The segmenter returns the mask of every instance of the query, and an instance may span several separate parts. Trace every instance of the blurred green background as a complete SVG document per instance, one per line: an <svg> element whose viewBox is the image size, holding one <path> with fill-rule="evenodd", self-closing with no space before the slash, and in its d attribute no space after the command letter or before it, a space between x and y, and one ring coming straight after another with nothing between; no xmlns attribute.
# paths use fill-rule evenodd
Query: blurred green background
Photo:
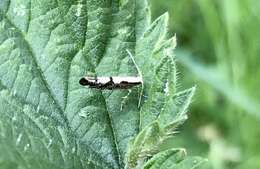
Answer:
<svg viewBox="0 0 260 169"><path fill-rule="evenodd" d="M197 84L197 91L192 106L189 111L190 118L186 124L180 129L180 134L173 139L168 141L167 145L172 145L185 147L189 154L203 156L209 158L212 164L214 169L260 169L260 57L260 0L150 0L151 2L153 19L167 11L170 13L169 36L177 35L178 43L176 51L177 62L179 70L179 80L182 85L178 87L182 89Z"/></svg>

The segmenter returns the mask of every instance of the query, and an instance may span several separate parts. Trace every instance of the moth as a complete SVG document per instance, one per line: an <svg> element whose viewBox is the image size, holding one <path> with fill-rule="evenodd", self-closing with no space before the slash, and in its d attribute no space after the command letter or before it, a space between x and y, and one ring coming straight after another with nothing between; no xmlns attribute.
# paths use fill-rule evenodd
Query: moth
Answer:
<svg viewBox="0 0 260 169"><path fill-rule="evenodd" d="M90 88L94 88L103 90L105 89L109 90L118 89L129 89L133 87L134 86L142 84L142 78L140 77L111 77L113 76L107 77L95 77L87 76L80 79L79 83L83 86L89 86Z"/></svg>
<svg viewBox="0 0 260 169"><path fill-rule="evenodd" d="M134 64L137 69L139 76L109 76L107 77L103 76L99 77L95 76L86 76L80 79L79 82L82 86L88 86L89 88L93 88L103 90L125 89L130 89L135 86L140 85L142 85L138 107L139 107L141 100L143 89L143 80L141 72L134 59L132 55L129 50L126 50L126 51L130 57ZM128 94L126 97L128 97L129 93Z"/></svg>

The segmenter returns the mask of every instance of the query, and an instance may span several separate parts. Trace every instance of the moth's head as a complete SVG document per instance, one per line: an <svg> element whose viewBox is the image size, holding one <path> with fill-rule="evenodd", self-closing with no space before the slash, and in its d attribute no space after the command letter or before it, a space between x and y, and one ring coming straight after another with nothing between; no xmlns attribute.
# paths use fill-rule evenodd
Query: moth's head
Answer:
<svg viewBox="0 0 260 169"><path fill-rule="evenodd" d="M79 82L82 86L86 86L93 85L95 82L97 78L96 74L90 71L87 71L86 74L86 76L80 79Z"/></svg>
<svg viewBox="0 0 260 169"><path fill-rule="evenodd" d="M79 80L79 83L83 86L93 85L95 83L96 79L96 77L91 76L87 76L82 78Z"/></svg>

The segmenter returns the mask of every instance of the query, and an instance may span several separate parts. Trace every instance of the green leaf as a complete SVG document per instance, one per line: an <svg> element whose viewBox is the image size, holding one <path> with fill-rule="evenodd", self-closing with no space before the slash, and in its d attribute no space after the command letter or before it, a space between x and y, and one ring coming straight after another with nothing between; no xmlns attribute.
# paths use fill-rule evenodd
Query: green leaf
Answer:
<svg viewBox="0 0 260 169"><path fill-rule="evenodd" d="M185 158L186 154L185 150L181 149L171 149L162 152L156 155L147 162L143 168L144 169L159 169L157 168L164 169L209 169L210 167L210 165L207 160L204 159L199 157L186 157Z"/></svg>
<svg viewBox="0 0 260 169"><path fill-rule="evenodd" d="M193 96L195 88L193 88L177 93L164 104L164 109L158 109L159 115L157 119L155 116L155 120L152 123L148 125L143 129L141 131L130 143L128 147L127 162L128 168L140 168L144 164L146 160L160 152L160 147L164 142L164 141L173 136L176 132L177 127L187 120L187 113L186 115L187 107L191 101L191 97ZM156 105L154 109L158 107L156 107ZM154 106L149 106L152 107Z"/></svg>
<svg viewBox="0 0 260 169"><path fill-rule="evenodd" d="M148 99L145 102L141 110L141 128L143 128L148 124L156 119L157 119L164 107L168 99L173 95L175 91L176 79L176 71L174 62L172 57L167 55L163 57L157 65L155 65L155 69L153 75L152 74L151 84L147 84L146 87L148 91L146 93ZM167 49L163 49L163 51L165 50Z"/></svg>
<svg viewBox="0 0 260 169"><path fill-rule="evenodd" d="M171 167L173 168L176 167L176 163L177 164L184 160L186 154L185 150L181 149L172 149L164 151L160 153L159 153L152 158L147 162L143 168L144 169L156 169L162 167L162 168Z"/></svg>
<svg viewBox="0 0 260 169"><path fill-rule="evenodd" d="M129 148L127 156L127 168L140 168L144 163L147 159L155 154L159 151L159 147L162 142L160 141L164 140L164 133L158 122L154 122L145 128L132 140L131 141L128 148Z"/></svg>
<svg viewBox="0 0 260 169"><path fill-rule="evenodd" d="M193 92L181 101L178 101L180 94L176 90L176 71L173 53L175 46L175 38L166 40L168 16L167 12L151 24L148 1L113 0L62 0L58 1L46 0L1 0L0 5L0 168L38 169L105 168L113 169L123 168L129 164L127 153L134 157L133 164L140 160L141 153L146 161L148 152L152 156L159 152L158 145L167 137L173 134L173 125L184 117ZM144 94L148 97L143 99L141 110L138 109L138 88L133 88L129 95L127 90L106 91L84 88L77 82L88 72L92 72L98 76L138 76L136 69L128 55L126 49L131 51L141 69L144 80ZM128 96L122 111L120 108L124 96ZM135 141L132 148L126 148L130 140ZM156 98L161 100L158 104L158 108L153 108ZM177 107L171 107L172 103Z"/></svg>

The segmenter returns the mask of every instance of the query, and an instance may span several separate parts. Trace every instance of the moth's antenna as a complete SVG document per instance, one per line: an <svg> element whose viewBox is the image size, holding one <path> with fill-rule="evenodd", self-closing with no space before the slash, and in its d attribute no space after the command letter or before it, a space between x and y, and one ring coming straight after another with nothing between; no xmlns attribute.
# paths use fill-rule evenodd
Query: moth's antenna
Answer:
<svg viewBox="0 0 260 169"><path fill-rule="evenodd" d="M141 90L139 98L138 107L139 109L140 106L143 93L144 86L143 83L143 77L141 71L138 66L137 63L136 63L134 58L130 51L127 49L126 50L126 51L130 57L134 64L137 70L139 75L141 78Z"/></svg>

